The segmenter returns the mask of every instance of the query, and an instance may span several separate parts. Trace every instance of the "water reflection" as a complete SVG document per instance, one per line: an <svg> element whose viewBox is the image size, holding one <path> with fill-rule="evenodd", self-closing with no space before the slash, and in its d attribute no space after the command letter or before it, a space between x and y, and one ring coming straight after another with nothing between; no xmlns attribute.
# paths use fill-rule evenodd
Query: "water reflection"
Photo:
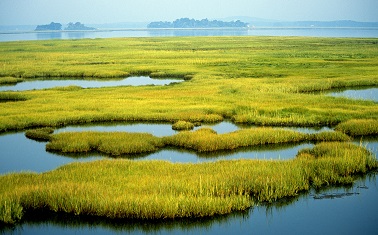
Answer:
<svg viewBox="0 0 378 235"><path fill-rule="evenodd" d="M365 28L361 27L351 28L307 28L261 27L258 27L247 30L241 29L213 29L209 30L205 29L187 29L183 30L171 29L166 30L162 29L108 29L92 31L70 32L53 32L53 33L29 31L10 31L0 32L0 41L38 40L59 39L108 38L135 37L157 37L192 36L273 36L300 36L323 37L343 37L374 38L378 38L378 32L377 28Z"/></svg>
<svg viewBox="0 0 378 235"><path fill-rule="evenodd" d="M247 36L248 34L248 30L246 29L164 29L161 29L157 30L149 30L148 33L150 37L170 37L191 36L197 36L195 37L202 36Z"/></svg>
<svg viewBox="0 0 378 235"><path fill-rule="evenodd" d="M113 122L111 123L100 123L81 125L75 125L64 127L58 129L53 133L68 132L93 131L114 132L120 131L123 132L130 132L149 133L153 135L158 137L174 135L180 132L172 129L172 123L124 123L126 122L119 123ZM200 128L208 127L211 128L219 134L222 134L235 131L239 129L246 128L250 128L250 126L237 125L233 123L228 121L218 123L204 124L200 126L194 128L194 131Z"/></svg>
<svg viewBox="0 0 378 235"><path fill-rule="evenodd" d="M39 40L43 40L58 39L62 39L62 34L63 36L62 32L39 32L41 33L36 33L37 39Z"/></svg>
<svg viewBox="0 0 378 235"><path fill-rule="evenodd" d="M34 141L26 138L24 133L12 133L0 135L0 147L1 151L0 162L0 174L23 171L45 172L69 163L78 161L82 162L103 159L107 158L108 156L93 153L87 154L57 154L45 151L45 147L46 143ZM193 163L237 159L287 159L295 157L298 151L303 148L308 148L314 145L307 143L295 143L293 144L280 144L242 148L235 150L206 153L198 153L193 151L174 148L165 148L159 151L153 153L122 156L125 158L136 160L164 160L179 163ZM172 123L98 123L90 125L70 126L57 129L54 133L58 133L71 131L75 132L84 131L105 131L110 132L114 131L131 132L144 132L152 134L159 137L177 134L179 132L172 130ZM238 125L228 121L219 123L207 124L194 128L210 127L219 134L229 133L244 128L257 128L252 126ZM330 129L325 127L320 129L302 128L294 128L294 130L309 133L313 133Z"/></svg>
<svg viewBox="0 0 378 235"><path fill-rule="evenodd" d="M11 134L6 134L0 135L0 148L1 152L0 159L0 175L12 172L28 171L39 172L45 172L74 161L86 162L87 161L92 161L105 158L106 157L93 155L88 157L73 158L69 158L44 151L46 143L34 141L26 138L24 133L13 133Z"/></svg>
<svg viewBox="0 0 378 235"><path fill-rule="evenodd" d="M117 131L130 132L138 132L149 133L159 137L172 135L178 133L178 131L172 130L172 123L121 123L111 122L113 123L98 123L75 125L68 126L57 129L54 133L67 132L94 131L100 131L113 132ZM200 126L195 127L193 130L197 130L201 128L210 128L217 132L217 134L222 134L236 131L242 129L254 128L258 128L258 126L255 126L243 124L236 124L226 120L222 122L218 123L205 123ZM281 128L310 134L317 133L325 131L331 131L332 129L328 127L305 127L307 128L299 127L273 127L276 128Z"/></svg>
<svg viewBox="0 0 378 235"><path fill-rule="evenodd" d="M167 85L179 82L185 81L181 79L156 79L148 77L143 76L141 77L128 77L124 79L118 80L74 80L70 79L60 80L38 80L21 82L14 85L6 86L0 86L0 91L20 91L38 89L46 89L56 87L74 86L78 86L84 88L97 88L104 87L127 86L133 86L156 85Z"/></svg>

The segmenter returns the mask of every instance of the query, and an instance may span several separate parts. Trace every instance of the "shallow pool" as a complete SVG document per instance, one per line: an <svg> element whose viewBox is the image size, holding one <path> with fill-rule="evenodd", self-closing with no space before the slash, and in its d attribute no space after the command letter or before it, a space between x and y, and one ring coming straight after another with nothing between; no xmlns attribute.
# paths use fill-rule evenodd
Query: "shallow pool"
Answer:
<svg viewBox="0 0 378 235"><path fill-rule="evenodd" d="M157 85L169 85L169 84L182 82L185 80L179 79L156 79L144 76L139 77L128 77L124 79L116 80L81 80L77 79L49 80L48 79L28 81L21 82L14 85L4 86L0 86L0 91L18 91L33 90L46 89L56 87L74 86L78 86L84 88L99 88L104 87L127 86L134 86Z"/></svg>

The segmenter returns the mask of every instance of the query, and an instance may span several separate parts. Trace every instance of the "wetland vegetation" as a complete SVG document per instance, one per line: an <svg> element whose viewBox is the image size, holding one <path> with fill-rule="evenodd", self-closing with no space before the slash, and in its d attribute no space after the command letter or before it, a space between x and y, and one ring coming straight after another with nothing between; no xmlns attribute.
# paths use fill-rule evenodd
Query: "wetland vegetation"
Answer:
<svg viewBox="0 0 378 235"><path fill-rule="evenodd" d="M270 202L325 185L352 183L355 175L377 168L377 159L363 147L350 143L350 136L377 136L378 106L375 101L350 99L313 93L337 88L378 85L378 39L352 39L284 37L186 37L180 38L97 39L8 42L0 43L0 84L8 84L47 78L105 79L132 76L146 76L164 78L179 78L187 80L183 83L165 86L113 87L86 89L74 86L37 90L0 92L0 132L6 132L45 127L54 128L75 124L99 122L141 121L189 124L216 123L228 118L235 123L265 126L321 127L336 126L335 131L310 134L268 127L242 130L220 134L207 127L192 131L184 131L174 135L159 137L145 133L111 132L72 132L52 134L49 128L29 131L29 138L49 140L47 149L54 151L75 152L99 151L114 156L139 152L152 152L165 146L172 146L204 152L267 144L308 141L316 143L315 147L299 151L296 157L290 160L238 160L196 164L184 164L155 161L138 162L122 159L103 160L87 163L73 163L45 173L12 173L0 177L0 223L16 223L25 213L38 210L113 218L154 219L169 219L187 217L205 217L243 210L261 202Z"/></svg>

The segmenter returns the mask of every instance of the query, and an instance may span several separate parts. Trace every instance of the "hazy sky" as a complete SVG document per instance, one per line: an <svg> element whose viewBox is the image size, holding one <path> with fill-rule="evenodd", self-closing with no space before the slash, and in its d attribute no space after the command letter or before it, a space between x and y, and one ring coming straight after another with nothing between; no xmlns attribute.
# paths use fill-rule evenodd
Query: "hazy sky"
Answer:
<svg viewBox="0 0 378 235"><path fill-rule="evenodd" d="M320 20L324 21L335 20L378 21L378 0L89 0L85 1L81 0L0 0L0 25L32 24L46 24L53 21L62 23L75 22L79 21L86 24L99 23L132 22L169 21L184 17L199 19L208 18L208 19L221 18L233 16L245 16L272 19L293 21L300 20Z"/></svg>

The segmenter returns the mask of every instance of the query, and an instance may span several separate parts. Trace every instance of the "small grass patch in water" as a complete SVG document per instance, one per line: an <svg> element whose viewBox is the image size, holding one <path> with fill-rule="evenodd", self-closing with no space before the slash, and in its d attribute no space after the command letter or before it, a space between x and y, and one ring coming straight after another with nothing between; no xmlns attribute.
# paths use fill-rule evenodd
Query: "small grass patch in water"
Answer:
<svg viewBox="0 0 378 235"><path fill-rule="evenodd" d="M378 135L378 120L372 119L354 119L341 123L336 126L335 130L345 133L352 136L365 136Z"/></svg>
<svg viewBox="0 0 378 235"><path fill-rule="evenodd" d="M178 121L172 125L172 129L175 130L190 130L194 129L195 125L193 123L185 121Z"/></svg>
<svg viewBox="0 0 378 235"><path fill-rule="evenodd" d="M53 128L45 127L46 128L41 128L37 129L29 130L25 132L25 135L27 138L39 141L50 141L51 139L51 135L54 131L54 129Z"/></svg>
<svg viewBox="0 0 378 235"><path fill-rule="evenodd" d="M134 154L152 152L156 151L164 145L161 139L150 134L146 133L137 133L115 132L90 132L72 132L60 133L52 136L51 141L46 146L46 151L69 153L79 153L98 152L113 156L117 156L129 154Z"/></svg>
<svg viewBox="0 0 378 235"><path fill-rule="evenodd" d="M315 134L310 134L302 133L290 130L270 128L268 126L263 128L259 128L245 129L223 134L218 134L210 128L202 128L193 132L185 132L179 133L174 136L164 137L164 141L166 145L191 149L200 152L208 152L222 150L231 150L243 147L271 144L296 143L306 141L312 141L316 142L323 141L347 141L351 139L344 134L333 132L323 132Z"/></svg>

